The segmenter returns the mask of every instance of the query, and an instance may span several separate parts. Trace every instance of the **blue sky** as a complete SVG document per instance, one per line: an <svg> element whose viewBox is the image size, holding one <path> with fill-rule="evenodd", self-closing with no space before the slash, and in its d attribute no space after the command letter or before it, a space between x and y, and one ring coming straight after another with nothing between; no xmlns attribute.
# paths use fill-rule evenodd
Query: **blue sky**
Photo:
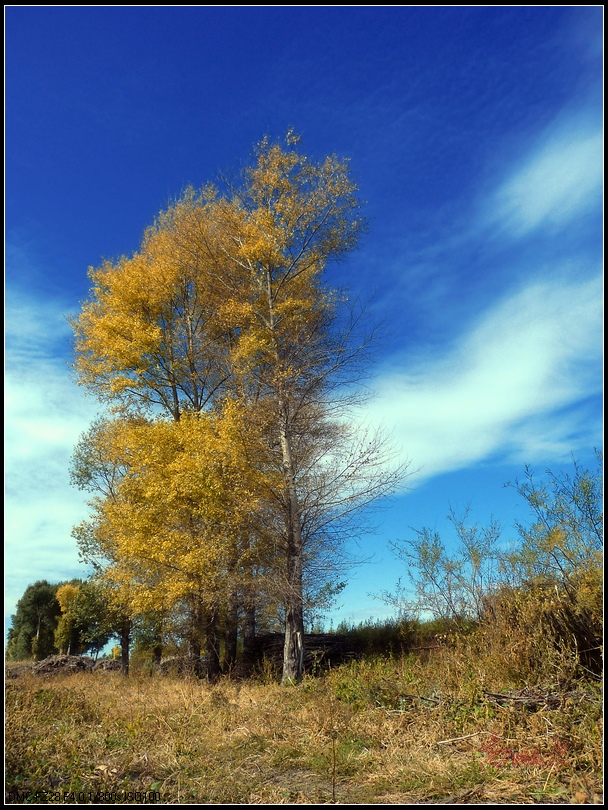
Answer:
<svg viewBox="0 0 608 810"><path fill-rule="evenodd" d="M389 335L378 355L366 420L390 427L402 457L418 472L379 517L377 533L363 540L359 553L374 560L355 570L332 618L334 623L384 617L390 611L370 594L392 589L404 570L388 551L387 542L412 535L411 528L436 527L449 545L448 511L471 505L475 520L500 519L505 543L514 535L513 522L526 517L525 506L504 483L522 475L525 463L538 471L570 469L572 455L588 466L603 441L603 7L129 7L5 6L5 614L8 618L27 585L41 578L57 581L85 574L69 531L86 515L85 496L69 486L71 449L99 409L70 379L70 332L64 316L76 312L88 293L87 268L137 249L145 226L188 184L200 185L243 163L262 136L281 137L291 126L303 136L303 149L317 158L332 152L349 159L369 217L369 232L348 262L329 270L328 281L373 299L372 314Z"/></svg>

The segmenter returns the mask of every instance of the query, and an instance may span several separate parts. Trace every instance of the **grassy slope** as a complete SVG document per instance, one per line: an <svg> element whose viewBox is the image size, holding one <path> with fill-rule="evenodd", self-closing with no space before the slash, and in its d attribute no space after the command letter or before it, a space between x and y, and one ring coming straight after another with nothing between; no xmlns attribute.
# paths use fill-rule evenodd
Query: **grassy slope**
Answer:
<svg viewBox="0 0 608 810"><path fill-rule="evenodd" d="M499 691L513 685L480 681L479 675L454 664L449 650L440 650L426 663L415 657L365 661L339 667L321 679L308 678L297 687L280 687L269 677L243 682L225 680L217 684L166 677L122 677L114 672L42 678L28 674L6 681L6 786L8 802L78 801L78 792L85 792L84 803L96 800L137 804L142 795L125 796L124 791L158 791L161 803L573 803L597 802L602 792L602 706L600 685L578 685L558 708L527 709L513 700L500 707L483 696L482 688Z"/></svg>

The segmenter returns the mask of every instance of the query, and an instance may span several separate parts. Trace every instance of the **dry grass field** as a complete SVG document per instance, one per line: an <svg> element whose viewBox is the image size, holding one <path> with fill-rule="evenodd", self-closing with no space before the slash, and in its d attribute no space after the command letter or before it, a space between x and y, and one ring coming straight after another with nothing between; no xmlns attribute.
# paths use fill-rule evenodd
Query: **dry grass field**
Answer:
<svg viewBox="0 0 608 810"><path fill-rule="evenodd" d="M602 803L602 691L599 683L512 685L484 675L450 649L443 649L426 661L411 654L403 658L365 660L344 665L319 678L308 677L298 686L280 687L269 670L247 681L225 679L216 683L172 677L91 673L42 677L23 671L6 680L6 803L12 803L337 804L531 804Z"/></svg>

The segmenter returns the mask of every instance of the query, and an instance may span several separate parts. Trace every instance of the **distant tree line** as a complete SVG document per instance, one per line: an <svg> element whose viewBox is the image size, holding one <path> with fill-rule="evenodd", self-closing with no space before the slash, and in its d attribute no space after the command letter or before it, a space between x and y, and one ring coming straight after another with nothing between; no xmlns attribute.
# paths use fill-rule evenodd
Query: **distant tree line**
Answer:
<svg viewBox="0 0 608 810"><path fill-rule="evenodd" d="M92 581L73 580L52 584L45 580L40 580L28 586L17 604L16 612L11 618L11 626L8 632L6 654L8 660L41 660L52 654L65 654L80 655L86 653L98 654L110 640L114 632L111 619L101 593Z"/></svg>
<svg viewBox="0 0 608 810"><path fill-rule="evenodd" d="M191 624L188 605L177 604L166 613L152 612L131 617L117 609L104 581L93 575L87 579L74 579L59 583L40 580L28 586L19 600L7 636L6 658L10 661L40 660L55 654L79 655L88 654L96 657L114 641L112 655L121 657L123 673L128 674L130 661L134 657L138 666L152 670L160 664L163 658L180 658L186 663L191 657ZM250 639L249 661L252 665L259 655L254 643L257 636L282 630L281 615L268 605L266 610L259 610L256 631ZM334 588L324 588L321 593L307 595L307 604L311 605L310 622L322 615L336 591L342 588L341 582ZM231 671L238 655L230 650L230 635L221 624L219 653L220 671ZM250 672L252 667L247 665L242 639L237 646L241 672Z"/></svg>

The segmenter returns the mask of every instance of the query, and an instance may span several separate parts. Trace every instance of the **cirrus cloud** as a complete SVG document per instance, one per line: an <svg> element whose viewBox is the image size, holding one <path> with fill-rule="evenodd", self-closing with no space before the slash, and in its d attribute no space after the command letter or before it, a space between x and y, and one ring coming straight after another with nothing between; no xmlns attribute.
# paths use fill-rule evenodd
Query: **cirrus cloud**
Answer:
<svg viewBox="0 0 608 810"><path fill-rule="evenodd" d="M541 139L536 148L524 157L497 191L492 208L492 218L506 226L516 236L523 236L540 227L560 227L576 217L587 212L601 201L603 182L603 133L601 128L571 120L568 125L555 126Z"/></svg>
<svg viewBox="0 0 608 810"><path fill-rule="evenodd" d="M498 301L444 352L420 357L415 365L399 368L399 358L393 358L393 368L380 376L377 384L378 396L371 409L372 420L395 426L395 438L419 472L418 481L448 471L465 468L498 453L526 461L536 458L541 447L562 457L576 448L571 445L574 436L580 441L598 441L596 421L581 435L581 409L588 398L602 395L602 277L598 274L580 282L572 278L557 283L546 280L533 281Z"/></svg>

